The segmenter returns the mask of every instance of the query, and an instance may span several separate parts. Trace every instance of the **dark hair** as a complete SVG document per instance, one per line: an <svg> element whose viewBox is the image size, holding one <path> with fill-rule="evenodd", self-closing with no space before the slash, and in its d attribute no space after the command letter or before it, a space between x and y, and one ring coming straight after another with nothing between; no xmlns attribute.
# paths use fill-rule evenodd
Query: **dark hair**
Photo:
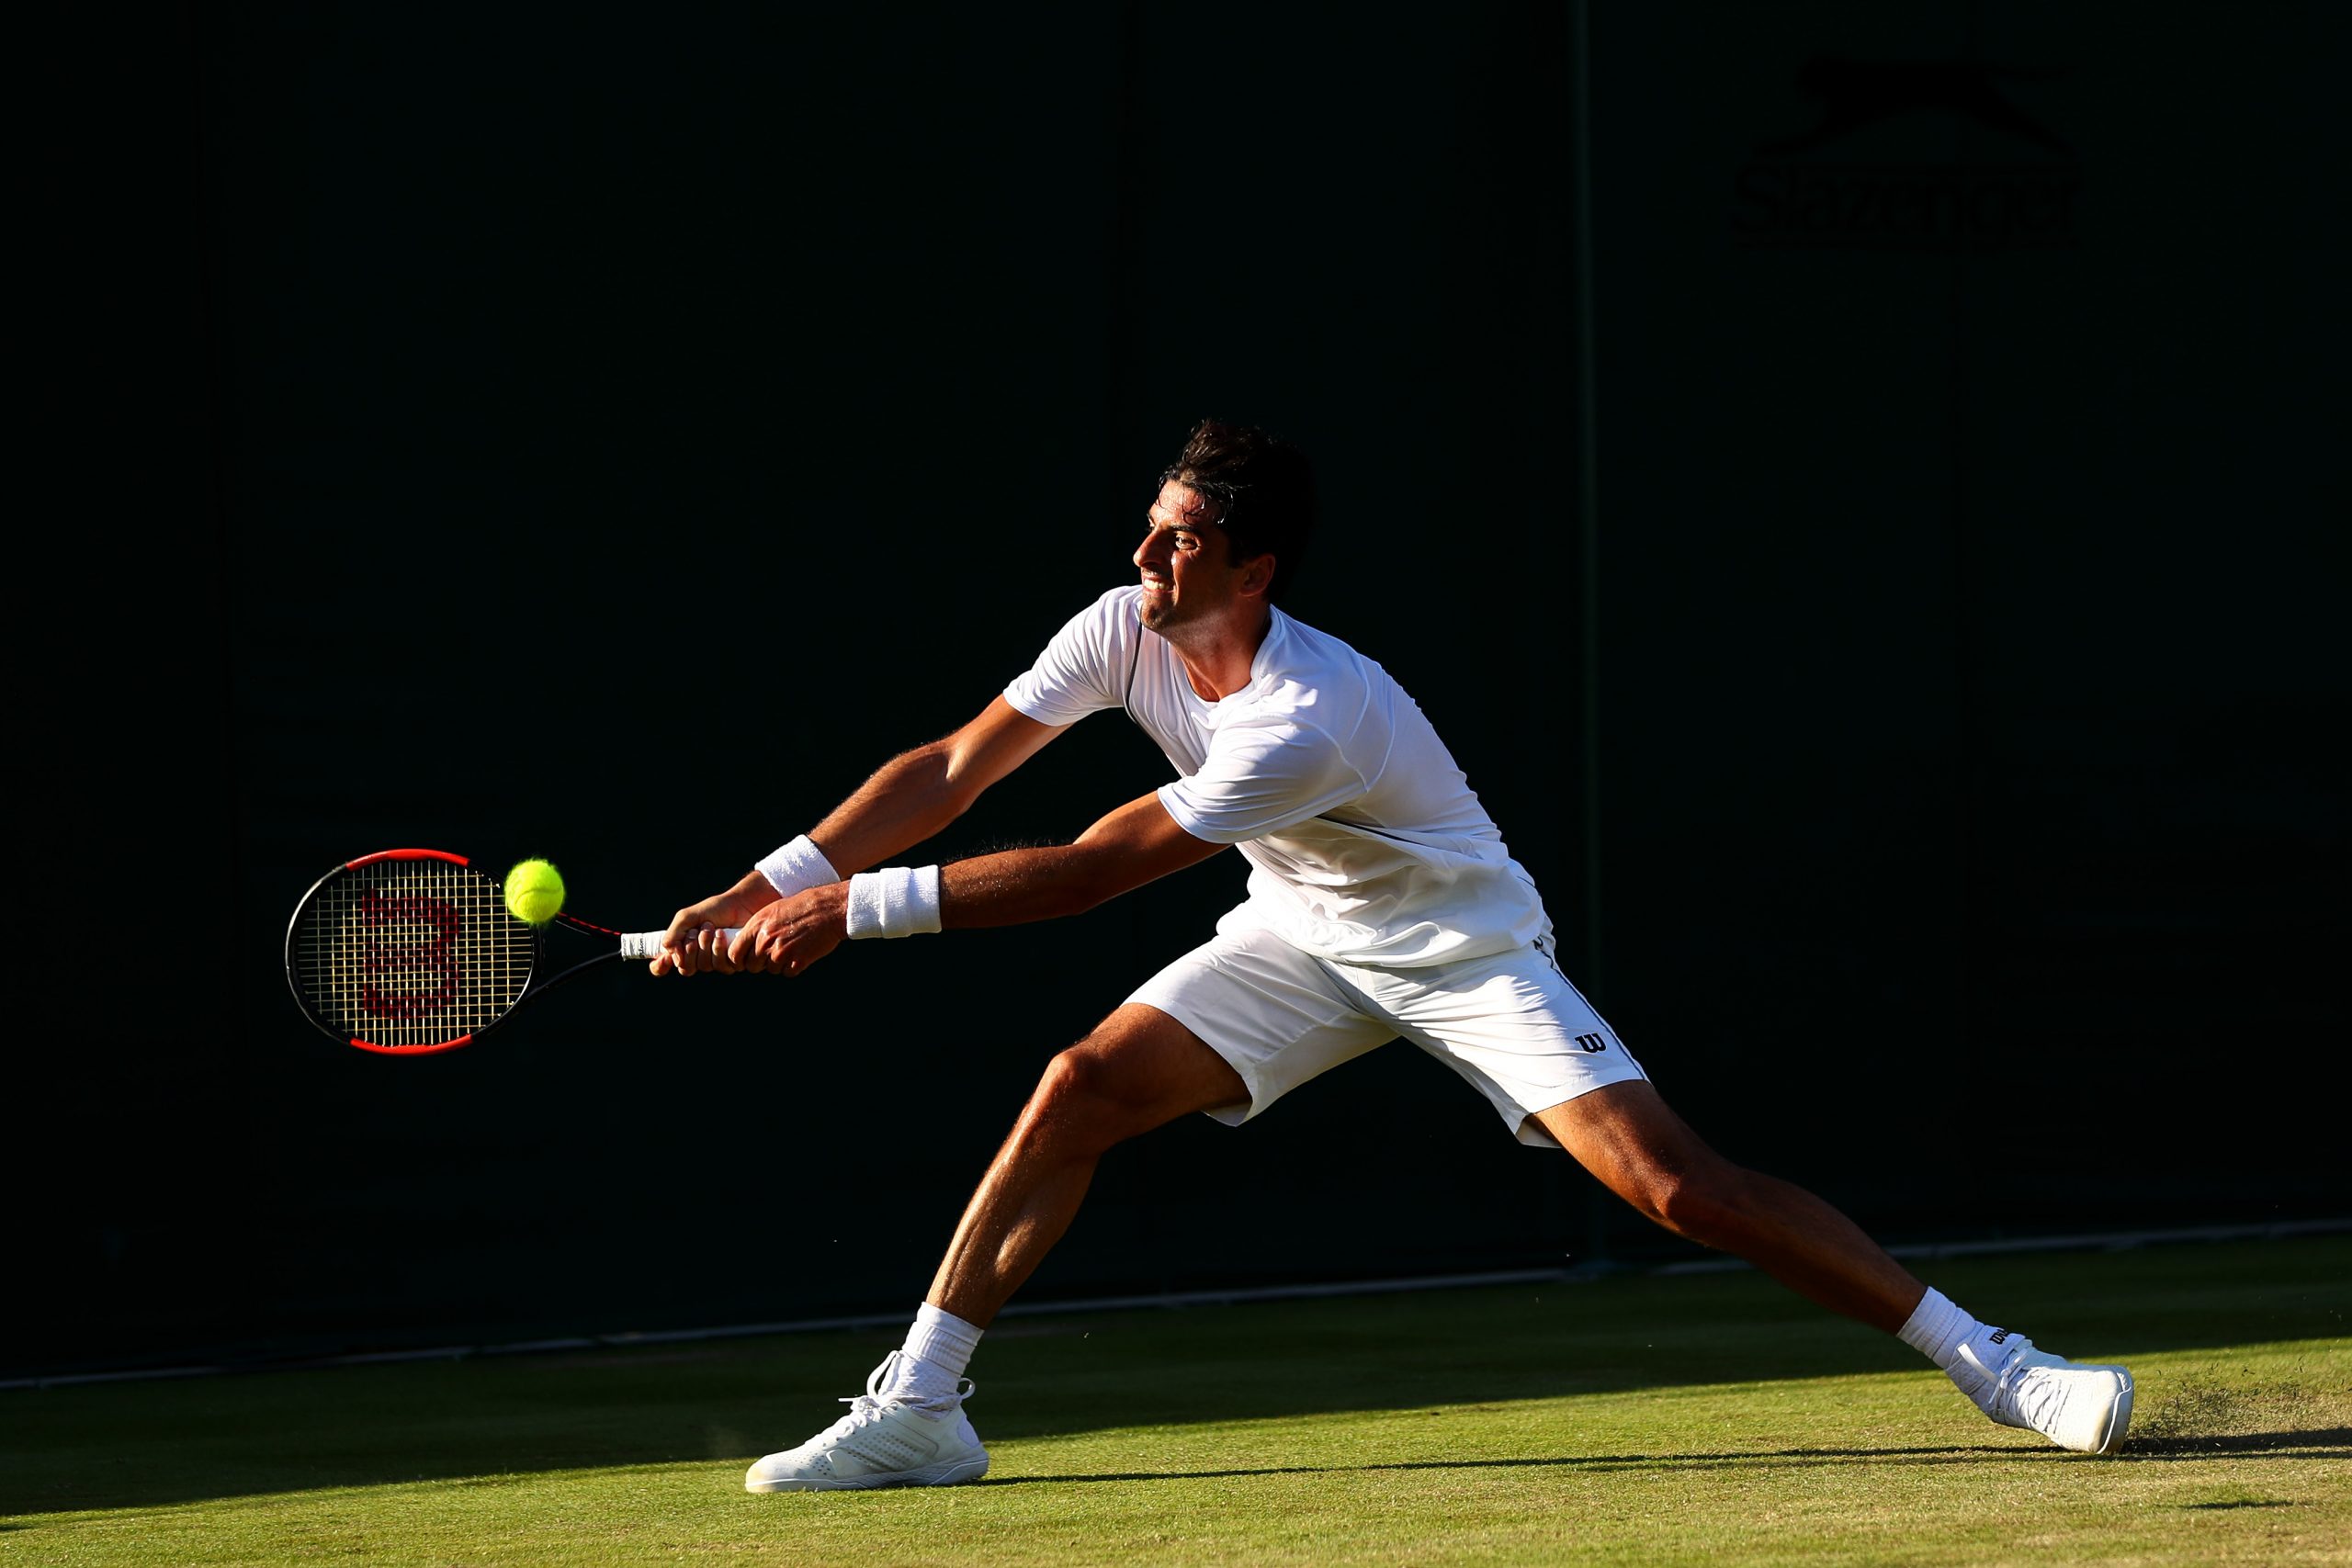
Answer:
<svg viewBox="0 0 2352 1568"><path fill-rule="evenodd" d="M1193 429L1177 461L1163 471L1160 482L1182 482L1220 505L1218 523L1228 540L1230 558L1237 564L1272 552L1277 564L1266 593L1270 602L1278 599L1290 582L1309 541L1317 510L1311 463L1298 447L1260 428L1204 419Z"/></svg>

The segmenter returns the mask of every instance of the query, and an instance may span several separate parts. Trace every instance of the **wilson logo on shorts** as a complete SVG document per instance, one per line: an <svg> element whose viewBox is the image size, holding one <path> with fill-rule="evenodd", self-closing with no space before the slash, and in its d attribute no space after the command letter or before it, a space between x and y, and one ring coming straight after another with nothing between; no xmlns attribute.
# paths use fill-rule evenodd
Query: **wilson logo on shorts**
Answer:
<svg viewBox="0 0 2352 1568"><path fill-rule="evenodd" d="M1605 1051L1607 1047L1605 1040L1600 1034L1584 1034L1577 1037L1577 1043L1585 1053L1591 1054Z"/></svg>

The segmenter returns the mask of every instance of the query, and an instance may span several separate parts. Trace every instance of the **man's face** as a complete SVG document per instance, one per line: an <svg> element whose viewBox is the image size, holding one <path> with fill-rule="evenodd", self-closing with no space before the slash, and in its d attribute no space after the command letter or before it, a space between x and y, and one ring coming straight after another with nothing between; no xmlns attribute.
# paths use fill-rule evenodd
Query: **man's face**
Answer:
<svg viewBox="0 0 2352 1568"><path fill-rule="evenodd" d="M1144 626L1158 632L1218 614L1271 573L1253 562L1236 568L1229 559L1230 542L1216 523L1220 506L1181 481L1169 480L1147 513L1149 530L1133 558L1145 588L1139 615Z"/></svg>

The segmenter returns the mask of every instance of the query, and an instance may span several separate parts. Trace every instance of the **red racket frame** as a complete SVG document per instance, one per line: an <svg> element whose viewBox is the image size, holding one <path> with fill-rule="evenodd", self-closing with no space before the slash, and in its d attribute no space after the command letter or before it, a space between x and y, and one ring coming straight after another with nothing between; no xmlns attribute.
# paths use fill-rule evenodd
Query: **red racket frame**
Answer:
<svg viewBox="0 0 2352 1568"><path fill-rule="evenodd" d="M522 1006L557 986L621 956L618 942L622 932L562 913L542 926L531 927L531 969L514 1000L489 1022L464 1034L422 1045L389 1044L349 1034L328 1021L319 1010L300 983L295 942L303 918L324 887L351 871L384 862L433 860L471 869L474 862L460 853L424 848L403 848L376 852L338 864L321 876L302 897L289 920L283 953L289 987L307 1019L331 1037L365 1051L395 1056L417 1056L447 1053L476 1041L514 1015ZM596 954L545 978L540 978L548 959L547 930L558 924L589 936L611 939L615 944L610 952Z"/></svg>

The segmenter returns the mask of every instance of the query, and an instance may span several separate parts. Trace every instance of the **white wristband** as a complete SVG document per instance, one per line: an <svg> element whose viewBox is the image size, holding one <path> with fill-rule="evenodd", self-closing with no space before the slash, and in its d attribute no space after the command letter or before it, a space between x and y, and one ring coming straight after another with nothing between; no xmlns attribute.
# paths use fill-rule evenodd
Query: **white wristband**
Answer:
<svg viewBox="0 0 2352 1568"><path fill-rule="evenodd" d="M934 865L917 868L891 867L851 876L846 911L846 933L851 939L899 937L941 931L939 868Z"/></svg>
<svg viewBox="0 0 2352 1568"><path fill-rule="evenodd" d="M815 843L805 834L786 844L757 863L757 867L781 896L787 897L811 887L829 885L841 880L837 872Z"/></svg>

